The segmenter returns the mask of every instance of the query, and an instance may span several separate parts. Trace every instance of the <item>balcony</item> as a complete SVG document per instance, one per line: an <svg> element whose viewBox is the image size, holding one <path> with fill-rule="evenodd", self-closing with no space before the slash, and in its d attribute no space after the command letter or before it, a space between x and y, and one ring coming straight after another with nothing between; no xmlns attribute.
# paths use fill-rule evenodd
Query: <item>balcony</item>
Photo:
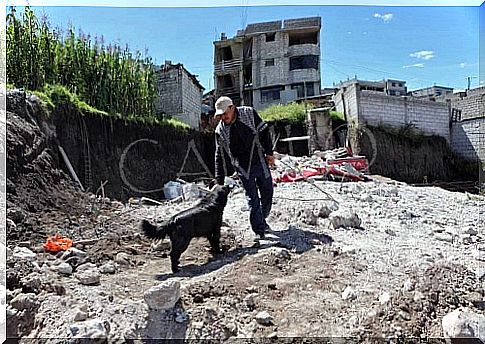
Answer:
<svg viewBox="0 0 485 344"><path fill-rule="evenodd" d="M288 83L300 83L305 81L306 82L318 82L320 79L320 71L315 69L297 69L289 71L288 78Z"/></svg>
<svg viewBox="0 0 485 344"><path fill-rule="evenodd" d="M240 71L241 67L242 60L240 59L234 59L230 60L224 60L214 65L214 72L217 74L224 74L229 73L236 72Z"/></svg>
<svg viewBox="0 0 485 344"><path fill-rule="evenodd" d="M291 57L305 55L320 55L320 46L316 44L306 43L308 44L302 44L292 45L288 47L287 57Z"/></svg>

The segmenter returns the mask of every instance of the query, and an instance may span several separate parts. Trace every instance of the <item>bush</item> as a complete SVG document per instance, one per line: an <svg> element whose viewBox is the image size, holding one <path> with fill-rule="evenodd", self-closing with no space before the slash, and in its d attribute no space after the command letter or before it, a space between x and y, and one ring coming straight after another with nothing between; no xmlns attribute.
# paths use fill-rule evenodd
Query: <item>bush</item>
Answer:
<svg viewBox="0 0 485 344"><path fill-rule="evenodd" d="M301 104L292 102L286 105L274 105L260 112L260 115L263 120L267 122L286 121L293 123L305 123L307 119L306 111L314 107L309 104Z"/></svg>

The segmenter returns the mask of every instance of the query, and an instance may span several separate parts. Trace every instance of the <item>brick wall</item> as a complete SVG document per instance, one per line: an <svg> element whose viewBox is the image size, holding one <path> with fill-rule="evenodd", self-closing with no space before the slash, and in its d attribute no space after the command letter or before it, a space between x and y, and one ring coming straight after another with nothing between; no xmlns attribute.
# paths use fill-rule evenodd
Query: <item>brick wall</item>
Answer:
<svg viewBox="0 0 485 344"><path fill-rule="evenodd" d="M453 122L451 129L451 143L452 149L463 157L475 160L478 159L485 163L485 117L458 122Z"/></svg>
<svg viewBox="0 0 485 344"><path fill-rule="evenodd" d="M451 107L455 109L461 110L461 119L463 120L481 117L485 117L485 87L475 88L477 89L468 90L465 92L461 92L450 97L451 101Z"/></svg>
<svg viewBox="0 0 485 344"><path fill-rule="evenodd" d="M178 114L182 112L181 85L181 76L178 69L171 69L164 71L160 71L158 75L157 86L158 97L155 102L155 109L156 113L165 113L170 115L174 115Z"/></svg>
<svg viewBox="0 0 485 344"><path fill-rule="evenodd" d="M380 92L364 90L360 91L358 85L352 84L346 88L344 93L341 89L334 98L337 111L344 113L344 101L345 103L345 112L347 116L347 120L357 120L361 124L377 125L382 124L386 124L396 127L400 127L408 123L413 123L419 129L425 133L439 135L449 139L449 108L447 104L399 97L388 96Z"/></svg>
<svg viewBox="0 0 485 344"><path fill-rule="evenodd" d="M182 120L194 128L199 128L202 100L202 91L192 80L184 70L182 78L182 108L183 110L181 114L179 114L181 120Z"/></svg>

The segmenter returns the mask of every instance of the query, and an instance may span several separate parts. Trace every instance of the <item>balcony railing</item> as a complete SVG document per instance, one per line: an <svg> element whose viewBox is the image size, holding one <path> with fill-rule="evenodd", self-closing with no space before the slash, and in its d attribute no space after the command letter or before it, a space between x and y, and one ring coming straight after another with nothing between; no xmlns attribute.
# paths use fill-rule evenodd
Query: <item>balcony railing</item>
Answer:
<svg viewBox="0 0 485 344"><path fill-rule="evenodd" d="M241 59L234 59L230 60L224 61L215 64L214 69L215 73L228 72L232 72L240 70L241 64Z"/></svg>

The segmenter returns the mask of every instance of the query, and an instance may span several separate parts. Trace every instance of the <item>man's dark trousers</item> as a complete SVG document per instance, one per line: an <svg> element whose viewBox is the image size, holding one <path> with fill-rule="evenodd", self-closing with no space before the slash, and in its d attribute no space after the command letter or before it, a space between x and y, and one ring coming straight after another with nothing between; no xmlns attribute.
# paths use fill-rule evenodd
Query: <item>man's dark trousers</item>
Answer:
<svg viewBox="0 0 485 344"><path fill-rule="evenodd" d="M250 213L250 221L252 229L258 235L263 234L267 225L265 219L269 214L272 206L273 188L273 183L270 171L267 165L256 164L251 166L246 176L239 172L239 176L245 190ZM258 188L259 190L259 196L258 193Z"/></svg>

